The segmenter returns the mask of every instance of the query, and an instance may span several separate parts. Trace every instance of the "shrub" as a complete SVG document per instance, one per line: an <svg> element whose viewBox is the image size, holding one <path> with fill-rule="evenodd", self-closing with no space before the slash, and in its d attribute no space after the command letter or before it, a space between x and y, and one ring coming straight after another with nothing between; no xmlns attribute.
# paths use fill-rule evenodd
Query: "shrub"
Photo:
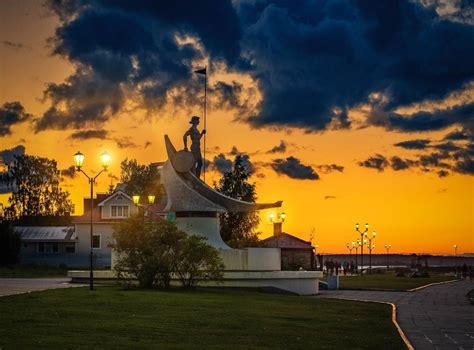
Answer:
<svg viewBox="0 0 474 350"><path fill-rule="evenodd" d="M115 249L116 259L114 268L120 283L131 284L132 279L136 278L141 288L149 288L157 286L168 288L174 272L184 286L193 288L201 279L221 279L223 266L222 262L216 249L206 244L204 237L188 236L177 228L175 224L164 220L152 223L145 223L141 216L134 216L116 226L114 232L115 243L110 246Z"/></svg>
<svg viewBox="0 0 474 350"><path fill-rule="evenodd" d="M181 247L176 273L183 286L187 288L195 287L200 280L212 279L220 281L223 277L222 271L224 267L221 257L216 249L205 243L205 238L200 236L192 235L185 238Z"/></svg>
<svg viewBox="0 0 474 350"><path fill-rule="evenodd" d="M140 287L145 288L150 288L158 285L164 287L169 287L170 285L172 271L176 269L179 246L186 235L173 224L164 220L154 223L145 223L142 216L134 216L115 227L114 235L115 243L112 246L117 254L117 258L114 268L117 274L118 279L122 282L129 281L131 277L135 277L138 281Z"/></svg>
<svg viewBox="0 0 474 350"><path fill-rule="evenodd" d="M14 230L13 226L10 222L6 221L2 221L0 224L0 266L14 265L19 262L19 255L21 247L21 242L20 235Z"/></svg>

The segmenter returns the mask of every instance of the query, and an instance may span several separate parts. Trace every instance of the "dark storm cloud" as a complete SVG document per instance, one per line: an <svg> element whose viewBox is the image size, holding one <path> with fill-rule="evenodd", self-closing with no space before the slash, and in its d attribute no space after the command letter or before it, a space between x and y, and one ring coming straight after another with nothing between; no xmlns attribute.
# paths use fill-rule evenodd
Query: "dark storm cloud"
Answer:
<svg viewBox="0 0 474 350"><path fill-rule="evenodd" d="M239 115L238 119L248 121L255 126L289 126L317 130L349 127L348 109L371 102L370 95L376 92L386 97L384 104L377 106L369 117L369 123L400 131L424 131L441 129L453 125L473 126L472 107L460 106L442 111L420 112L407 117L396 113L396 108L427 100L439 100L465 87L474 77L474 27L467 21L440 16L437 12L438 6L412 1L384 1L372 2L341 0L301 1L252 1L210 0L191 5L187 0L173 1L48 0L48 6L62 21L51 41L55 53L69 59L77 69L64 83L49 84L44 97L51 101L51 107L36 124L36 130L90 127L96 127L123 110L128 93L132 91L139 106L153 112L171 102L180 106L196 105L200 102L201 82L192 74L197 62L207 55L214 66L223 66L230 71L249 74L257 83L262 99L258 110ZM246 108L240 96L243 88L237 83L218 83L214 88L218 105L227 108ZM198 46L182 39L188 36L198 39ZM180 91L170 97L169 91ZM466 13L465 5L460 13Z"/></svg>
<svg viewBox="0 0 474 350"><path fill-rule="evenodd" d="M450 159L450 156L448 152L434 152L436 153L432 153L425 155L420 156L418 163L423 167L433 167L450 168L450 165L445 161Z"/></svg>
<svg viewBox="0 0 474 350"><path fill-rule="evenodd" d="M286 142L283 140L281 140L279 145L275 146L268 151L267 153L272 154L278 153L282 153L286 152L288 146Z"/></svg>
<svg viewBox="0 0 474 350"><path fill-rule="evenodd" d="M11 127L17 124L25 121L31 118L31 115L27 113L21 103L16 101L17 102L7 102L0 106L0 137L12 134L11 133Z"/></svg>
<svg viewBox="0 0 474 350"><path fill-rule="evenodd" d="M1 151L0 152L0 163L7 165L13 163L15 160L15 156L20 156L25 154L25 146L21 145L19 145L15 147L10 149L5 149Z"/></svg>
<svg viewBox="0 0 474 350"><path fill-rule="evenodd" d="M325 129L338 114L334 109L344 112L353 107L369 101L369 94L376 92L383 94L388 100L382 109L386 112L368 121L392 129L414 131L441 129L453 124L462 124L472 120L472 111L464 110L463 106L445 112L441 111L414 115L410 117L400 116L393 111L398 107L429 99L442 99L451 92L465 87L474 77L474 26L440 19L434 8L426 7L413 1L385 1L371 2L343 1L316 1L240 2L238 7L245 28L244 44L253 65L251 73L258 79L263 96L260 114L249 120L258 127L270 124L296 126L314 129Z"/></svg>
<svg viewBox="0 0 474 350"><path fill-rule="evenodd" d="M232 171L233 164L232 160L226 158L226 156L222 153L221 153L214 157L214 158L210 167L211 168L216 170L222 174Z"/></svg>
<svg viewBox="0 0 474 350"><path fill-rule="evenodd" d="M377 169L379 171L384 171L384 170L388 165L389 167L389 162L383 155L377 154L369 158L364 161L358 163L360 167L361 166L364 167Z"/></svg>
<svg viewBox="0 0 474 350"><path fill-rule="evenodd" d="M396 171L408 169L415 164L411 161L406 159L404 160L401 158L397 156L393 156L391 159L391 165L392 169Z"/></svg>
<svg viewBox="0 0 474 350"><path fill-rule="evenodd" d="M113 139L116 143L118 147L122 149L125 148L137 148L138 146L133 140L131 137L118 137Z"/></svg>
<svg viewBox="0 0 474 350"><path fill-rule="evenodd" d="M452 142L447 142L445 143L441 143L437 145L436 145L433 147L441 151L448 151L448 152L460 150L461 148L461 147L456 145Z"/></svg>
<svg viewBox="0 0 474 350"><path fill-rule="evenodd" d="M199 102L197 94L201 94L201 85L193 71L194 61L204 58L199 46L180 40L188 35L196 37L213 59L232 64L241 61L239 57L239 42L241 31L236 13L230 1L205 1L194 7L185 1L177 2L154 2L141 0L131 3L126 1L86 0L73 2L50 0L46 5L63 20L51 41L55 54L65 57L75 64L77 70L62 83L51 83L44 92L45 99L51 100L51 106L36 123L35 130L75 128L98 126L124 109L127 93L133 92L138 98L139 105L149 111L160 110L170 101L176 106ZM238 85L217 85L217 90L223 93L225 98L234 96ZM174 89L180 91L172 97L168 93ZM227 104L233 105L236 101L228 100Z"/></svg>
<svg viewBox="0 0 474 350"><path fill-rule="evenodd" d="M91 129L89 130L83 130L75 132L69 136L70 139L77 140L84 140L97 138L100 139L106 139L108 136L108 131L104 129Z"/></svg>
<svg viewBox="0 0 474 350"><path fill-rule="evenodd" d="M281 175L285 175L289 177L294 179L309 180L318 180L319 176L314 170L311 166L308 166L301 163L300 160L292 156L285 159L276 159L270 164L274 171Z"/></svg>
<svg viewBox="0 0 474 350"><path fill-rule="evenodd" d="M344 170L344 166L339 165L335 164L327 164L323 165L317 165L316 168L323 173L327 174L335 171L340 172L342 173Z"/></svg>
<svg viewBox="0 0 474 350"><path fill-rule="evenodd" d="M227 109L239 109L242 107L241 96L244 89L243 85L237 82L233 81L232 83L221 82L217 82L212 92L215 96L217 100L216 105L215 103L214 108Z"/></svg>
<svg viewBox="0 0 474 350"><path fill-rule="evenodd" d="M418 150L427 148L429 144L431 141L427 139L419 139L415 140L412 140L400 142L396 144L395 145L395 146L400 147L407 149L416 149Z"/></svg>
<svg viewBox="0 0 474 350"><path fill-rule="evenodd" d="M463 130L456 130L452 132L447 134L444 138L444 140L457 141L473 139L472 135L469 135L469 133Z"/></svg>
<svg viewBox="0 0 474 350"><path fill-rule="evenodd" d="M75 177L77 173L74 165L72 165L66 169L61 170L61 175L63 176L71 179Z"/></svg>
<svg viewBox="0 0 474 350"><path fill-rule="evenodd" d="M389 112L387 113L378 111L373 114L371 121L374 125L383 126L390 130L395 130L409 132L417 132L439 130L455 125L463 125L468 128L473 128L474 122L474 103L470 103L463 105L459 105L442 110L440 109L436 109L432 112L420 111L408 116L401 115L394 112Z"/></svg>
<svg viewBox="0 0 474 350"><path fill-rule="evenodd" d="M445 170L439 170L437 173L440 178L443 178L449 176L449 172Z"/></svg>
<svg viewBox="0 0 474 350"><path fill-rule="evenodd" d="M473 175L474 175L474 161L471 157L470 159L467 159L457 162L454 167L453 170L462 174Z"/></svg>

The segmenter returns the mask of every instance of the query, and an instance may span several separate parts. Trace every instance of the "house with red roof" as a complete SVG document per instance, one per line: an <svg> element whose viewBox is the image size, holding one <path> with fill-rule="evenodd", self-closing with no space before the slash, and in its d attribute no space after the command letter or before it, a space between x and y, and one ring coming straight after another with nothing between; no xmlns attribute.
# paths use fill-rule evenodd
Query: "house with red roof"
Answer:
<svg viewBox="0 0 474 350"><path fill-rule="evenodd" d="M311 243L288 233L282 232L282 222L273 222L274 228L273 236L267 238L263 240L264 247L273 248L280 248L281 252L281 266L282 270L297 270L301 269L306 270L316 270L316 266L314 248Z"/></svg>

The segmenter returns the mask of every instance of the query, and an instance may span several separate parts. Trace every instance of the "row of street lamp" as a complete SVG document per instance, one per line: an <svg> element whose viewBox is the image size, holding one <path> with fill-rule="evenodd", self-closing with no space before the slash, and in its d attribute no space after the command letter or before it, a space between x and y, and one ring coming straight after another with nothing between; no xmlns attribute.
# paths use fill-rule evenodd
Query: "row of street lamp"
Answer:
<svg viewBox="0 0 474 350"><path fill-rule="evenodd" d="M363 246L367 246L369 253L369 272L372 268L372 260L371 262L372 254L372 250L376 247L372 242L376 237L377 234L374 230L371 236L368 232L369 230L369 224L366 222L365 227L362 231L360 226L357 222L355 226L356 233L360 234L360 238L357 238L356 240L346 244L346 247L349 251L349 260L351 260L352 250L355 249L355 257L356 259L355 264L357 270L358 262L358 251L360 247L361 265L361 275L362 275L364 263L363 264L364 253ZM387 256L387 269L389 269L389 264L388 255L391 248L391 244L384 244Z"/></svg>

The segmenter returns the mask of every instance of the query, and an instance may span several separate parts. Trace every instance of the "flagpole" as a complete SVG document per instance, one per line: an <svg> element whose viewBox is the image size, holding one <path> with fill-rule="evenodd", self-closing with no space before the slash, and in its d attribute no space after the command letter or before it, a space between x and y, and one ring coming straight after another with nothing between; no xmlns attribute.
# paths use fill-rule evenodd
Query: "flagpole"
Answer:
<svg viewBox="0 0 474 350"><path fill-rule="evenodd" d="M204 130L206 130L206 133L205 135L204 133L204 160L203 164L204 170L203 177L204 183L206 180L206 140L207 129L206 128L207 124L207 65L205 68L206 75L205 73L205 80L204 109Z"/></svg>

